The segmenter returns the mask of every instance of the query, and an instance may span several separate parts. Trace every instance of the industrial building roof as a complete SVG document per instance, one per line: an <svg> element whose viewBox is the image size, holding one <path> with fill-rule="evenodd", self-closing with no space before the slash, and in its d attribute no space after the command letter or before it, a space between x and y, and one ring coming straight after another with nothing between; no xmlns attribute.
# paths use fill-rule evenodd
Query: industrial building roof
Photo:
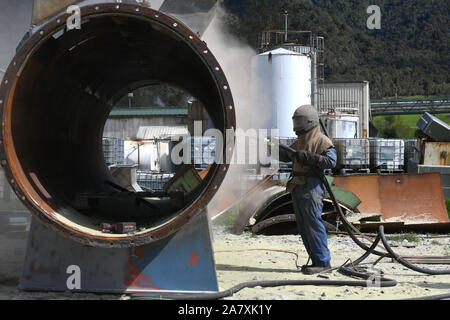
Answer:
<svg viewBox="0 0 450 320"><path fill-rule="evenodd" d="M144 126L140 127L136 136L137 140L145 140L166 139L172 136L188 135L189 134L187 126Z"/></svg>
<svg viewBox="0 0 450 320"><path fill-rule="evenodd" d="M129 108L113 109L111 113L110 112L110 117L130 117L141 116L141 117L148 116L146 117L153 116L188 116L188 110L186 106L186 108L178 107L151 107L149 108Z"/></svg>

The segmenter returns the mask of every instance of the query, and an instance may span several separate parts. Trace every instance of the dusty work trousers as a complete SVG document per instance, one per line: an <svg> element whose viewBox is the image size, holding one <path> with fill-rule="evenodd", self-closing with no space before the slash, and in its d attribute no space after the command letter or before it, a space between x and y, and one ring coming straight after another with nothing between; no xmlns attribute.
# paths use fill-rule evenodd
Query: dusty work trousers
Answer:
<svg viewBox="0 0 450 320"><path fill-rule="evenodd" d="M296 216L297 225L302 239L306 249L312 261L314 266L323 267L330 265L330 252L328 248L327 235L322 219L323 200L325 193L325 189L322 183L313 183L313 186L309 180L307 185L297 185L292 192L293 204Z"/></svg>

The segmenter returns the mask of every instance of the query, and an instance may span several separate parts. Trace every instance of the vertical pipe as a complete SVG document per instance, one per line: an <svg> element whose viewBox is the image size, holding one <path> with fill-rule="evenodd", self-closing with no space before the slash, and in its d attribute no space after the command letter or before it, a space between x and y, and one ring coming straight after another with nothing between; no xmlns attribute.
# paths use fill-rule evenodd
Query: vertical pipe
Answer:
<svg viewBox="0 0 450 320"><path fill-rule="evenodd" d="M289 12L285 11L285 41L287 44L288 40L288 13Z"/></svg>
<svg viewBox="0 0 450 320"><path fill-rule="evenodd" d="M320 113L321 110L318 110L318 88L317 67L317 51L315 48L311 48L312 68L312 78L311 85L312 99L312 104L316 109Z"/></svg>
<svg viewBox="0 0 450 320"><path fill-rule="evenodd" d="M363 99L362 105L363 123L363 133L362 137L366 138L370 137L370 133L369 129L370 127L369 123L370 119L370 90L369 86L370 86L369 82L366 81L364 84Z"/></svg>

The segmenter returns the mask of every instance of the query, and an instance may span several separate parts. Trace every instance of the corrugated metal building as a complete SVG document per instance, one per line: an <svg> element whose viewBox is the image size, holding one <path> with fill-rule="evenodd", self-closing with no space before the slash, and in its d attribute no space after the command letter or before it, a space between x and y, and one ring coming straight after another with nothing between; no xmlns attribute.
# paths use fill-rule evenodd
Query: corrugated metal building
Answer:
<svg viewBox="0 0 450 320"><path fill-rule="evenodd" d="M138 131L140 127L144 127L167 126L167 127L182 126L186 127L188 124L188 108L163 107L165 108L137 108L115 109L111 112L110 116L105 125L104 132L104 136L118 138L124 140L137 140Z"/></svg>
<svg viewBox="0 0 450 320"><path fill-rule="evenodd" d="M321 114L333 114L337 116L342 115L355 115L359 117L358 132L358 138L365 138L369 137L370 105L370 96L369 81L327 81L320 85L319 105Z"/></svg>
<svg viewBox="0 0 450 320"><path fill-rule="evenodd" d="M155 126L139 127L137 135L137 140L149 140L162 139L166 139L170 140L172 136L188 135L189 133L187 126Z"/></svg>

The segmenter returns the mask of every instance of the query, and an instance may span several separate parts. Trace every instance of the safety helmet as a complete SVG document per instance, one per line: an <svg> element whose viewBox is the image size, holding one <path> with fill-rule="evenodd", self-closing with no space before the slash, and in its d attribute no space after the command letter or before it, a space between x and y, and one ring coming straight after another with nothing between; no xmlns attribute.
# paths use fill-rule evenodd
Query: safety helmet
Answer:
<svg viewBox="0 0 450 320"><path fill-rule="evenodd" d="M298 108L297 108L293 116L293 121L294 131L298 134L304 134L310 131L315 128L319 125L319 116L317 110L311 105L304 105Z"/></svg>

